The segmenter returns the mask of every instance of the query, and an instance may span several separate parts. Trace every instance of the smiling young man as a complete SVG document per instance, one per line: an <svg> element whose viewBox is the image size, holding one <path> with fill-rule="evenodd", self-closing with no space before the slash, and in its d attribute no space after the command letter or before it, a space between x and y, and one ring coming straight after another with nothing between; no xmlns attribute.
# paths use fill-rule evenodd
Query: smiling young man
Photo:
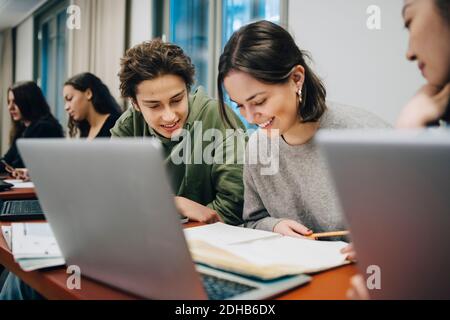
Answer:
<svg viewBox="0 0 450 320"><path fill-rule="evenodd" d="M161 141L177 207L181 214L195 221L211 223L221 220L229 224L237 225L242 224L243 189L242 172L242 162L238 161L242 156L239 148L225 148L236 137L230 134L221 119L217 102L206 95L201 87L190 95L190 89L194 82L195 70L190 58L186 56L181 48L173 44L164 43L159 39L137 45L127 52L121 62L120 80L122 97L130 99L133 107L123 114L111 131L113 137L155 137ZM214 162L203 161L193 163L189 161L174 161L180 154L188 152L192 157L184 154L183 159L199 158L193 153L204 155L206 150L211 143L196 132L206 133L209 129L220 133L221 141L215 141L214 157L220 154L231 162L218 161ZM244 130L244 126L232 111L228 110L230 116L240 129Z"/></svg>

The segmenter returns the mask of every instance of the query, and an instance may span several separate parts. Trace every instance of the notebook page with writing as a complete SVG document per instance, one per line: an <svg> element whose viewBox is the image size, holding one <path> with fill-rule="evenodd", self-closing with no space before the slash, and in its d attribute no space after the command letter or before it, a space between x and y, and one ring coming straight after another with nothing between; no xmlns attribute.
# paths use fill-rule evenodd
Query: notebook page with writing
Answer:
<svg viewBox="0 0 450 320"><path fill-rule="evenodd" d="M12 223L12 252L15 259L28 258L58 258L62 257L60 250L52 231L48 223Z"/></svg>

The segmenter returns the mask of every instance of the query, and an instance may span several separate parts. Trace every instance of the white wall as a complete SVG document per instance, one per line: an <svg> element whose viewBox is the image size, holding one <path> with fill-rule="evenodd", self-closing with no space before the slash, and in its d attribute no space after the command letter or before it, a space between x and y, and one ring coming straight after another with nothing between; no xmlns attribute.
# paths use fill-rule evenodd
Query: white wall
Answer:
<svg viewBox="0 0 450 320"><path fill-rule="evenodd" d="M33 80L33 60L34 54L33 35L34 29L33 20L32 16L19 25L17 29L16 38L16 55L15 57L16 61L15 82L20 81Z"/></svg>
<svg viewBox="0 0 450 320"><path fill-rule="evenodd" d="M11 121L7 106L7 89L11 84L13 80L12 67L13 58L12 53L13 53L12 42L12 29L5 29L1 34L2 43L0 47L0 146L2 156L6 151L9 146L9 133Z"/></svg>
<svg viewBox="0 0 450 320"><path fill-rule="evenodd" d="M3 87L5 86L0 85L0 90L2 90L0 93L0 156L1 156L6 152L7 144L7 130L4 129L3 120L6 113L5 111L7 107L7 104L4 97L5 93L3 93ZM0 79L3 78L2 60L3 58L3 45L4 37L2 32L0 32Z"/></svg>
<svg viewBox="0 0 450 320"><path fill-rule="evenodd" d="M416 64L408 62L405 57L407 46L407 33L403 26L401 11L403 0L290 0L289 5L289 27L301 49L309 51L312 55L314 62L314 68L325 82L328 92L328 99L337 102L365 108L380 116L393 124L402 107L420 86L424 83ZM381 30L369 30L366 25L369 15L365 12L370 5L378 5L381 10Z"/></svg>
<svg viewBox="0 0 450 320"><path fill-rule="evenodd" d="M3 33L0 32L0 61L2 60L3 44ZM0 75L2 71L0 68Z"/></svg>
<svg viewBox="0 0 450 320"><path fill-rule="evenodd" d="M152 33L152 8L153 10L152 0L131 0L130 29L130 41L129 48L144 41L151 39Z"/></svg>

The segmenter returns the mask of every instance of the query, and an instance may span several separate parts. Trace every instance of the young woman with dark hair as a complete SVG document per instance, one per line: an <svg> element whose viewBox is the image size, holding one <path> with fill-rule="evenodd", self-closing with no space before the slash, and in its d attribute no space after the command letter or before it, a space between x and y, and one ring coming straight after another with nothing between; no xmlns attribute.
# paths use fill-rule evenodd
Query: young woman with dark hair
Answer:
<svg viewBox="0 0 450 320"><path fill-rule="evenodd" d="M106 138L111 136L110 130L115 124L121 113L120 107L104 83L97 77L90 73L82 73L74 76L64 83L63 93L66 104L65 108L69 115L69 123L68 125L70 137L75 138L77 137L90 139L99 138ZM0 298L6 299L24 297L31 299L42 299L43 297L37 292L28 286L13 274L5 272L1 277L6 279L5 290L1 290L3 283L0 281ZM18 169L14 172L14 176L19 179L29 180L28 169ZM42 107L43 111L47 109L43 104ZM15 113L12 113L14 119L17 118Z"/></svg>
<svg viewBox="0 0 450 320"><path fill-rule="evenodd" d="M20 82L13 85L8 89L8 107L13 123L13 127L11 133L11 147L2 158L6 163L15 168L24 168L25 166L16 146L17 139L22 138L59 138L64 137L63 130L61 126L51 113L50 108L41 90L35 82L28 81L26 82ZM6 169L4 164L0 164L0 172L5 172Z"/></svg>
<svg viewBox="0 0 450 320"><path fill-rule="evenodd" d="M428 126L434 126L442 123L448 126L450 118L450 0L405 0L402 12L405 25L409 32L409 45L406 58L411 61L417 61L419 68L427 82L406 106L403 110L397 122L397 128L402 129L422 128ZM370 299L370 295L366 285L366 281L362 275L356 275L351 279L350 288L347 293L348 298L363 300ZM356 260L356 254L352 244L342 251L348 255L348 260ZM413 282L415 279L404 279L403 281Z"/></svg>
<svg viewBox="0 0 450 320"><path fill-rule="evenodd" d="M448 124L450 120L450 0L405 0L403 15L405 26L410 33L407 59L411 61L417 61L419 69L428 83L421 88L413 99L404 108L397 122L397 128L416 128L439 125L440 120Z"/></svg>
<svg viewBox="0 0 450 320"><path fill-rule="evenodd" d="M107 138L111 136L110 130L115 124L121 114L120 107L106 85L96 76L91 73L82 73L72 77L64 83L63 94L65 102L65 109L69 115L68 128L70 138L85 138L89 139L100 138ZM24 169L17 169L13 175L18 179L29 180L28 170Z"/></svg>
<svg viewBox="0 0 450 320"><path fill-rule="evenodd" d="M65 82L63 92L65 103L65 108L69 115L68 129L70 137L78 137L92 139L99 137L111 137L110 130L115 124L121 114L120 107L106 85L96 76L90 73L82 73L74 76Z"/></svg>
<svg viewBox="0 0 450 320"><path fill-rule="evenodd" d="M232 35L220 57L218 81L219 102L222 110L224 106L224 88L237 105L242 115L251 123L259 126L260 130L251 136L247 148L247 159L261 146L267 144L271 147L279 141L277 160L279 164L278 172L270 175L261 174L267 160L256 163L246 163L244 167L244 207L243 216L247 227L276 232L288 236L300 237L309 235L313 232L335 231L345 227L325 166L313 141L314 134L320 129L368 128L387 128L386 123L368 112L353 107L331 106L326 102L326 90L321 81L308 65L306 53L299 49L291 35L282 27L267 21L259 21L243 27ZM223 112L224 122L233 125Z"/></svg>

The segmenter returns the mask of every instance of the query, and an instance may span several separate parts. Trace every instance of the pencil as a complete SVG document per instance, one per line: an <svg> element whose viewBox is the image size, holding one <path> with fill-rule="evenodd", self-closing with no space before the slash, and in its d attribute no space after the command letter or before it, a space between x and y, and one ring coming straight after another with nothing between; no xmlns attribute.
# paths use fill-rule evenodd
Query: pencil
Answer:
<svg viewBox="0 0 450 320"><path fill-rule="evenodd" d="M312 239L316 238L331 237L346 236L350 234L350 232L348 231L338 231L334 232L318 233L311 234L310 236L307 236L307 238L311 238Z"/></svg>

